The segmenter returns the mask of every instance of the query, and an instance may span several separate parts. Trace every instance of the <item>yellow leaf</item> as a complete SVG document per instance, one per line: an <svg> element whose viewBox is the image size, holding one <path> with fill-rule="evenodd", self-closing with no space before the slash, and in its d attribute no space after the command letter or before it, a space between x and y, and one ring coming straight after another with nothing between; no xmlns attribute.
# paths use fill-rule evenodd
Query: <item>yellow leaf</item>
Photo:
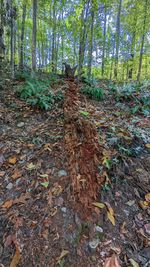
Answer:
<svg viewBox="0 0 150 267"><path fill-rule="evenodd" d="M17 158L14 156L12 157L10 157L8 161L9 163L13 165L17 162Z"/></svg>
<svg viewBox="0 0 150 267"><path fill-rule="evenodd" d="M150 149L150 143L146 144L145 143L145 147Z"/></svg>
<svg viewBox="0 0 150 267"><path fill-rule="evenodd" d="M69 251L67 250L62 250L61 254L57 259L57 263L61 263L60 262L65 256L69 254Z"/></svg>
<svg viewBox="0 0 150 267"><path fill-rule="evenodd" d="M145 195L145 199L147 203L148 202L149 204L150 200L150 193L148 193Z"/></svg>
<svg viewBox="0 0 150 267"><path fill-rule="evenodd" d="M108 218L113 225L115 226L115 216L114 211L110 205L109 203L105 203L107 208L107 214Z"/></svg>
<svg viewBox="0 0 150 267"><path fill-rule="evenodd" d="M18 247L16 247L16 251L14 256L10 265L10 267L17 267L18 264L20 260L21 256L20 251Z"/></svg>
<svg viewBox="0 0 150 267"><path fill-rule="evenodd" d="M108 218L113 225L115 226L115 218L113 214L111 212L107 211L107 214Z"/></svg>
<svg viewBox="0 0 150 267"><path fill-rule="evenodd" d="M48 178L48 174L40 174L39 176L43 178Z"/></svg>
<svg viewBox="0 0 150 267"><path fill-rule="evenodd" d="M129 259L130 262L133 267L140 267L138 263L132 259Z"/></svg>
<svg viewBox="0 0 150 267"><path fill-rule="evenodd" d="M9 209L13 204L13 200L12 199L7 201L2 205L2 208L6 208Z"/></svg>
<svg viewBox="0 0 150 267"><path fill-rule="evenodd" d="M145 209L143 210L147 209L148 205L148 202L146 201L139 201L139 206L143 209Z"/></svg>
<svg viewBox="0 0 150 267"><path fill-rule="evenodd" d="M95 203L91 203L96 207L97 207L101 209L105 208L105 204L104 203L96 202Z"/></svg>

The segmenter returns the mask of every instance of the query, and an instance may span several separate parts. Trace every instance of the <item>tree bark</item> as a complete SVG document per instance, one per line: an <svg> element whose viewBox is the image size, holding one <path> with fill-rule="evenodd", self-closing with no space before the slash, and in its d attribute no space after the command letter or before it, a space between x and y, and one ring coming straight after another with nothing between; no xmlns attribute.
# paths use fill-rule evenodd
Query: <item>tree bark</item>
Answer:
<svg viewBox="0 0 150 267"><path fill-rule="evenodd" d="M33 0L33 21L32 36L32 73L34 76L34 72L36 71L36 34L37 22L36 24L37 18L37 0Z"/></svg>
<svg viewBox="0 0 150 267"><path fill-rule="evenodd" d="M122 0L119 0L118 12L117 15L116 30L116 48L115 59L114 74L115 79L117 79L118 73L118 64L119 54L120 38L120 19L122 4Z"/></svg>
<svg viewBox="0 0 150 267"><path fill-rule="evenodd" d="M87 27L86 27L87 22L87 18L89 7L90 0L89 2L88 0L88 2L84 4L84 7L81 14L81 22L80 35L79 52L79 70L78 68L79 75L79 77L82 71L84 60L85 47L86 35L86 31Z"/></svg>
<svg viewBox="0 0 150 267"><path fill-rule="evenodd" d="M148 0L145 0L144 13L143 29L142 37L141 46L140 53L139 66L138 70L137 81L140 81L141 72L142 66L143 52L144 48L144 44L146 32L146 26L147 12L148 4Z"/></svg>
<svg viewBox="0 0 150 267"><path fill-rule="evenodd" d="M23 7L22 19L21 32L21 37L20 52L20 58L19 69L22 70L23 70L24 64L24 37L25 27L26 11L26 4L24 4Z"/></svg>
<svg viewBox="0 0 150 267"><path fill-rule="evenodd" d="M93 45L93 40L94 24L94 12L95 11L91 10L91 22L90 37L89 44L88 59L88 78L92 77L91 76L92 59Z"/></svg>
<svg viewBox="0 0 150 267"><path fill-rule="evenodd" d="M107 15L106 9L106 5L105 3L104 12L104 23L103 38L103 42L102 57L102 78L104 75L105 61L105 53L106 39L106 29Z"/></svg>
<svg viewBox="0 0 150 267"><path fill-rule="evenodd" d="M54 0L53 5L53 27L52 42L52 72L54 72L55 74L56 70L56 0Z"/></svg>

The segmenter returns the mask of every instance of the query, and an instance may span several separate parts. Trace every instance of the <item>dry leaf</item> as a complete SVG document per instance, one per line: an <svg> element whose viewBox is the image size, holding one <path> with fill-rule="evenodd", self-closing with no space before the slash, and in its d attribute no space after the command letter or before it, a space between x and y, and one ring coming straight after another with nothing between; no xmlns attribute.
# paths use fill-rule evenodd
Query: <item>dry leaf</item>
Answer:
<svg viewBox="0 0 150 267"><path fill-rule="evenodd" d="M7 201L2 205L2 209L3 208L9 209L13 204L13 200L12 199Z"/></svg>
<svg viewBox="0 0 150 267"><path fill-rule="evenodd" d="M148 208L148 202L146 201L139 201L139 205L143 210L144 208L144 210Z"/></svg>
<svg viewBox="0 0 150 267"><path fill-rule="evenodd" d="M16 247L16 251L14 256L10 265L10 267L17 267L18 264L20 260L21 256L20 251L17 245Z"/></svg>
<svg viewBox="0 0 150 267"><path fill-rule="evenodd" d="M52 195L57 196L59 196L62 192L63 190L61 186L60 185L56 185L52 190Z"/></svg>
<svg viewBox="0 0 150 267"><path fill-rule="evenodd" d="M146 144L145 143L145 147L150 149L150 143Z"/></svg>
<svg viewBox="0 0 150 267"><path fill-rule="evenodd" d="M6 174L5 173L4 171L0 171L0 177L2 177Z"/></svg>
<svg viewBox="0 0 150 267"><path fill-rule="evenodd" d="M65 256L69 254L69 251L67 250L62 250L61 254L57 259L57 263L61 263L60 262Z"/></svg>
<svg viewBox="0 0 150 267"><path fill-rule="evenodd" d="M96 202L95 203L91 203L96 207L97 207L101 209L105 208L105 204L104 203Z"/></svg>
<svg viewBox="0 0 150 267"><path fill-rule="evenodd" d="M138 263L132 259L129 259L130 262L133 267L140 267Z"/></svg>
<svg viewBox="0 0 150 267"><path fill-rule="evenodd" d="M104 267L121 267L121 265L119 263L118 258L115 254L113 255L109 258L107 258L104 264Z"/></svg>
<svg viewBox="0 0 150 267"><path fill-rule="evenodd" d="M147 203L148 202L149 204L150 200L150 193L149 193L145 195L145 199Z"/></svg>
<svg viewBox="0 0 150 267"><path fill-rule="evenodd" d="M8 161L10 164L14 165L17 161L17 160L16 156L12 156L14 157L10 157Z"/></svg>
<svg viewBox="0 0 150 267"><path fill-rule="evenodd" d="M113 210L109 203L105 203L107 208L107 214L108 218L113 225L115 226L115 215Z"/></svg>
<svg viewBox="0 0 150 267"><path fill-rule="evenodd" d="M22 174L21 173L19 170L15 170L15 171L11 177L15 180L16 179L20 178Z"/></svg>

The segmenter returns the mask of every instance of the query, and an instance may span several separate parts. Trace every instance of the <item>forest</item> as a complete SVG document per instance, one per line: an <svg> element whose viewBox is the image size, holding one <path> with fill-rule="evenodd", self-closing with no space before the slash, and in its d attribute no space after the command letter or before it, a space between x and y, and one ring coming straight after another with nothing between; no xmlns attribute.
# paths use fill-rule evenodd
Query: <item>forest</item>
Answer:
<svg viewBox="0 0 150 267"><path fill-rule="evenodd" d="M0 267L150 267L150 262L150 0L13 0L0 0Z"/></svg>

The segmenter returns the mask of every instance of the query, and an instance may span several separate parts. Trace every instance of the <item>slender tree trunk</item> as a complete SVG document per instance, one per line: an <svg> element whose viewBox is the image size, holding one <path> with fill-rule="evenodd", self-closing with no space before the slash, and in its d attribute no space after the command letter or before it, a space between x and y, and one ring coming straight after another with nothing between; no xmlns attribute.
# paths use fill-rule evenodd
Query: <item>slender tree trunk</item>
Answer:
<svg viewBox="0 0 150 267"><path fill-rule="evenodd" d="M133 76L134 62L135 50L136 34L137 17L137 4L135 7L134 17L133 30L132 38L131 49L131 53L130 51L131 55L130 62L130 67L128 75L128 78L132 80Z"/></svg>
<svg viewBox="0 0 150 267"><path fill-rule="evenodd" d="M10 41L11 53L11 75L13 79L14 77L14 71L15 73L14 66L15 62L14 61L14 49L15 45L14 44L15 40L14 35L15 34L14 29L15 21L13 17L11 19L11 37Z"/></svg>
<svg viewBox="0 0 150 267"><path fill-rule="evenodd" d="M94 24L94 12L95 11L91 10L91 22L90 37L89 44L88 59L88 78L92 77L91 76L92 59L93 45L93 40Z"/></svg>
<svg viewBox="0 0 150 267"><path fill-rule="evenodd" d="M25 27L26 11L26 4L24 4L23 7L22 19L21 32L21 38L20 42L21 40L20 49L20 56L19 69L22 70L23 70L24 64L24 39Z"/></svg>
<svg viewBox="0 0 150 267"><path fill-rule="evenodd" d="M106 39L106 29L107 15L106 9L106 5L105 3L104 12L104 23L103 38L103 42L102 57L102 78L104 76L105 62L105 53Z"/></svg>
<svg viewBox="0 0 150 267"><path fill-rule="evenodd" d="M79 67L78 69L79 73L79 77L82 71L84 60L85 46L86 36L87 22L87 18L89 7L90 0L89 2L88 0L87 4L85 3L81 16L81 22L80 35L79 52Z"/></svg>
<svg viewBox="0 0 150 267"><path fill-rule="evenodd" d="M138 70L137 81L141 80L140 79L141 74L142 64L143 53L144 45L146 30L146 26L147 12L148 4L148 0L145 0L144 15L143 27L143 31L141 45L140 53L139 66Z"/></svg>
<svg viewBox="0 0 150 267"><path fill-rule="evenodd" d="M56 68L56 0L54 0L53 5L53 27L52 42L52 72L54 72L55 74Z"/></svg>
<svg viewBox="0 0 150 267"><path fill-rule="evenodd" d="M116 28L116 48L115 59L114 74L115 79L117 79L118 73L118 66L119 54L120 38L120 19L122 4L122 0L119 0L119 4L117 17Z"/></svg>
<svg viewBox="0 0 150 267"><path fill-rule="evenodd" d="M37 18L37 0L33 0L32 5L33 3L33 21L32 36L32 73L34 76L34 72L36 71L36 34L37 22L36 24Z"/></svg>

